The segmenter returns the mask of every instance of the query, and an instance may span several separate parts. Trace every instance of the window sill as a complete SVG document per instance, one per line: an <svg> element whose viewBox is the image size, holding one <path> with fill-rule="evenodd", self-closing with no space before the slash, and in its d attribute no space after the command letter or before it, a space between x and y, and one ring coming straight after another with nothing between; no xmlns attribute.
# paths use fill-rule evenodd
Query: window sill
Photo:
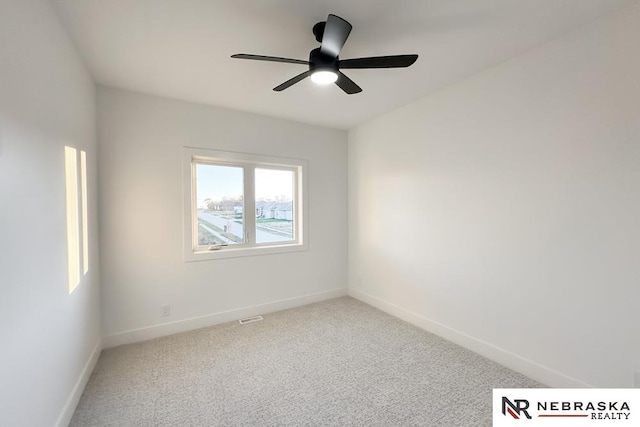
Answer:
<svg viewBox="0 0 640 427"><path fill-rule="evenodd" d="M190 249L184 252L184 262L193 262L211 260L244 257L287 253L305 251L308 249L307 244L301 243L267 246L241 247L237 248L226 246L216 250L212 250L194 251Z"/></svg>

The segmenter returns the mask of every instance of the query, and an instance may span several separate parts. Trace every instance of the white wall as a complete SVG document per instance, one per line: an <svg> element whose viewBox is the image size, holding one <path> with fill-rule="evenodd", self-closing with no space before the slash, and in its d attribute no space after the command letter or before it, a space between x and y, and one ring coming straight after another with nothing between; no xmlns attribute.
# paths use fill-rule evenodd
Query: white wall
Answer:
<svg viewBox="0 0 640 427"><path fill-rule="evenodd" d="M347 282L347 190L347 132L327 129L218 108L176 101L107 88L98 88L98 111L100 158L100 211L103 305L106 345L115 345L239 318L248 313L264 312L344 294ZM182 250L183 216L182 146L306 159L308 163L309 231L309 250L302 252L184 263ZM159 317L162 304L171 304L171 317Z"/></svg>
<svg viewBox="0 0 640 427"><path fill-rule="evenodd" d="M67 424L100 350L100 315L98 277L95 118L95 87L47 1L35 0L1 0L0 6L0 350L0 424L7 426L46 426ZM69 296L67 279L64 145L71 145L88 152L90 243L91 269L74 293Z"/></svg>
<svg viewBox="0 0 640 427"><path fill-rule="evenodd" d="M551 385L631 386L631 368L640 358L640 102L640 9L636 7L599 21L526 54L356 128L349 133L349 293L516 368Z"/></svg>

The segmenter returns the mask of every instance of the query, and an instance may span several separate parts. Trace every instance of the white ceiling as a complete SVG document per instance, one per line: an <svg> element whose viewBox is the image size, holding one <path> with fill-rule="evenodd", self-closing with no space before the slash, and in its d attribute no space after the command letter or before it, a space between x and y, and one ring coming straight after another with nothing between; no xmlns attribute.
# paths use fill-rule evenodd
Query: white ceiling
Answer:
<svg viewBox="0 0 640 427"><path fill-rule="evenodd" d="M636 0L275 0L52 0L96 81L103 85L337 128L348 129L521 53ZM310 29L316 22L325 20L329 13L338 14L354 26L340 58L419 53L419 60L411 68L386 70L344 70L364 90L360 94L346 95L337 86L319 87L306 80L282 92L275 92L271 89L306 69L303 65L250 61L229 58L233 53L248 53L306 59L310 50L318 46Z"/></svg>

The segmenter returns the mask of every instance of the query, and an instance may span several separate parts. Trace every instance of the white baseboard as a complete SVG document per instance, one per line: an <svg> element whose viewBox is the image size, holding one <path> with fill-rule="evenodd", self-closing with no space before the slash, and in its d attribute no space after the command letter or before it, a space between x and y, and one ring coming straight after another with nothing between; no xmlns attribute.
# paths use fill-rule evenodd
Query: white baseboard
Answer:
<svg viewBox="0 0 640 427"><path fill-rule="evenodd" d="M263 304L210 314L202 316L170 322L122 332L109 335L103 338L105 349L131 343L138 342L215 325L232 321L247 317L274 312L348 295L345 287L332 290L285 299Z"/></svg>
<svg viewBox="0 0 640 427"><path fill-rule="evenodd" d="M367 293L349 288L348 295L425 330L472 351L550 387L561 388L589 388L593 386L527 359L496 346L478 339L433 320L427 318Z"/></svg>
<svg viewBox="0 0 640 427"><path fill-rule="evenodd" d="M103 348L102 340L99 340L86 363L69 397L66 402L60 415L55 425L58 427L64 427L68 426L74 413L78 403L93 371Z"/></svg>

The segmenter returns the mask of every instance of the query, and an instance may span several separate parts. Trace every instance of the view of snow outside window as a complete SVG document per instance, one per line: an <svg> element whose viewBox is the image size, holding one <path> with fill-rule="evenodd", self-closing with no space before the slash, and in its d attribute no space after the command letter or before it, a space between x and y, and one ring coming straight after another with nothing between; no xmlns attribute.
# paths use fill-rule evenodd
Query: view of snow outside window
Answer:
<svg viewBox="0 0 640 427"><path fill-rule="evenodd" d="M196 190L198 221L198 245L202 246L224 244L231 245L245 243L244 174L244 169L240 166L228 166L197 163L196 168ZM294 173L290 170L255 168L255 193L256 243L264 243L290 241L294 240L294 214L293 209Z"/></svg>

